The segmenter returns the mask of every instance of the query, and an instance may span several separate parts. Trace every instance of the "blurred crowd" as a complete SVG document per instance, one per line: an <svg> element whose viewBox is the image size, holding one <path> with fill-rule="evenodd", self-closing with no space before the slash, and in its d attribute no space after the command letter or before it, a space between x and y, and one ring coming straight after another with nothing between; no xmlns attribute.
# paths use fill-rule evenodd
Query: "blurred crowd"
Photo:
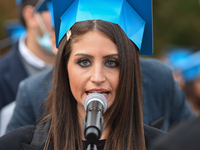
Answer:
<svg viewBox="0 0 200 150"><path fill-rule="evenodd" d="M187 100L191 106L196 115L199 115L200 107L200 58L200 51L198 51L198 48L194 47L186 47L178 45L174 46L171 45L166 48L161 59L163 61L171 68L172 68L173 72L174 79L178 82L179 86L184 92Z"/></svg>
<svg viewBox="0 0 200 150"><path fill-rule="evenodd" d="M0 40L0 50L10 46L10 50L0 57L0 136L1 136L23 126L32 124L36 125L41 121L47 96L52 87L53 79L53 74L56 55L58 50L56 46L55 31L53 8L52 9L51 0L16 0L16 5L18 9L18 13L19 19L7 21L5 23L5 31L8 38ZM170 45L164 50L160 59L152 58L151 57L145 58L140 55L140 64L142 79L143 113L143 122L149 126L167 132L172 131L191 119L199 116L200 108L200 52L199 48L180 45Z"/></svg>

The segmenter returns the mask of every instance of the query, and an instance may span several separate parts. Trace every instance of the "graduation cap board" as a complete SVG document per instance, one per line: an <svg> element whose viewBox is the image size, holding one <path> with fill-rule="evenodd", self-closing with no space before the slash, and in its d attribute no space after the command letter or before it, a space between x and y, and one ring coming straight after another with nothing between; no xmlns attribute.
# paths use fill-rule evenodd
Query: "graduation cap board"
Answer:
<svg viewBox="0 0 200 150"><path fill-rule="evenodd" d="M89 20L102 20L118 24L124 31L127 35L137 46L140 50L140 55L152 55L153 51L153 45L152 38L153 40L152 25L152 0L52 0L53 2L54 21L56 37L56 43L58 47L60 41L69 29L77 22Z"/></svg>

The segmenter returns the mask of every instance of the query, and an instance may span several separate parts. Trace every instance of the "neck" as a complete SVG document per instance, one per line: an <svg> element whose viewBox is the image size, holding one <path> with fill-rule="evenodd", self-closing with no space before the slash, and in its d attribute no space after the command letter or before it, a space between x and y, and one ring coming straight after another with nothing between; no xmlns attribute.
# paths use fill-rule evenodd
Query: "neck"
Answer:
<svg viewBox="0 0 200 150"><path fill-rule="evenodd" d="M54 60L55 56L51 54L50 54L43 49L39 46L36 40L35 35L33 31L29 30L28 32L27 30L27 36L25 42L26 45L31 52L46 63L52 65L54 64Z"/></svg>

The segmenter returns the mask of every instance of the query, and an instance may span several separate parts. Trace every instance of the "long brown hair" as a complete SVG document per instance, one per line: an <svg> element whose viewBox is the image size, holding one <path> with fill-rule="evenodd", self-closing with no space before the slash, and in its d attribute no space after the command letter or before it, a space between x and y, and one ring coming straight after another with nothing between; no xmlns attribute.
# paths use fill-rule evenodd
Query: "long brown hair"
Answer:
<svg viewBox="0 0 200 150"><path fill-rule="evenodd" d="M76 150L76 142L79 150L85 149L81 139L81 128L78 122L77 103L70 90L67 68L68 59L72 50L71 45L76 38L90 31L96 30L106 35L117 45L119 57L120 73L117 95L114 103L106 112L106 118L104 118L106 123L111 129L104 148L106 150L111 146L113 150L145 150L145 144L143 127L142 108L142 100L141 79L138 50L134 43L130 40L121 28L116 24L100 20L92 20L75 23L71 30L71 35L69 41L65 35L60 43L54 71L54 82L53 87L48 96L47 100L48 116L52 117L46 147L51 139L53 141L55 150L59 150L63 149L68 150Z"/></svg>

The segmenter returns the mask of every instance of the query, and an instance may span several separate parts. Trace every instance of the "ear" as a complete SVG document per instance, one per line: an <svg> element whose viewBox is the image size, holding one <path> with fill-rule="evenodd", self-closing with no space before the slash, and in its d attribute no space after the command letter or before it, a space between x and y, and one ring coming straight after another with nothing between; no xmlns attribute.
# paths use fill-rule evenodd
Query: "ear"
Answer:
<svg viewBox="0 0 200 150"><path fill-rule="evenodd" d="M38 27L38 23L36 17L35 16L34 7L30 5L27 5L23 10L22 14L26 23L27 27L27 29L30 28L37 28Z"/></svg>
<svg viewBox="0 0 200 150"><path fill-rule="evenodd" d="M55 32L53 28L51 32L50 31L50 36L52 47L52 49L55 55L57 54L58 48L57 50L56 45Z"/></svg>

